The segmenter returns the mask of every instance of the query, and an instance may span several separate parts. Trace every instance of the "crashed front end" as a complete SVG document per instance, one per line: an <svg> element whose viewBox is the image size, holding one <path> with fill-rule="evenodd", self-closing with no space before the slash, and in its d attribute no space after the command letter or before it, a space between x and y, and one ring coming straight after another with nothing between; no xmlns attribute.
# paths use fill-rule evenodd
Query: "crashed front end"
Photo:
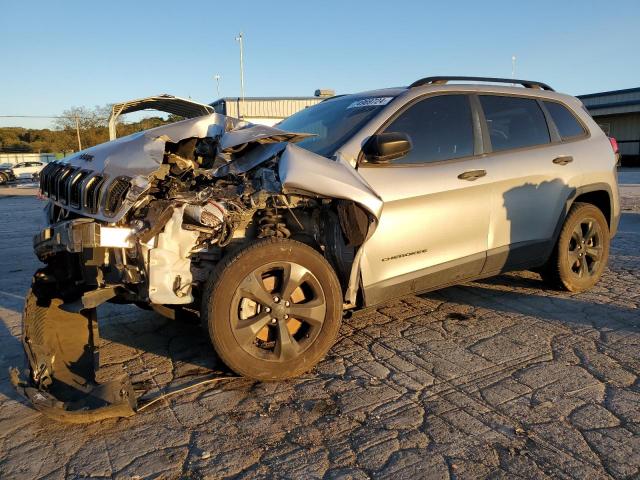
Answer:
<svg viewBox="0 0 640 480"><path fill-rule="evenodd" d="M49 201L45 209L49 225L33 238L35 254L47 265L36 273L25 305L23 342L29 366L28 372L12 371L12 382L38 410L61 420L77 422L132 415L136 410L136 398L127 375L101 384L96 379L99 337L96 308L105 301L149 306L165 316L173 316L182 306L198 310L202 287L226 250L268 236L304 238L320 246L327 256L340 261L332 262L343 283L346 304L355 302L358 280L357 249L371 233L383 205L350 165L316 155L293 145L297 141L310 136L247 123L215 113L142 132L82 151L63 161L50 163L41 173L40 191Z"/></svg>

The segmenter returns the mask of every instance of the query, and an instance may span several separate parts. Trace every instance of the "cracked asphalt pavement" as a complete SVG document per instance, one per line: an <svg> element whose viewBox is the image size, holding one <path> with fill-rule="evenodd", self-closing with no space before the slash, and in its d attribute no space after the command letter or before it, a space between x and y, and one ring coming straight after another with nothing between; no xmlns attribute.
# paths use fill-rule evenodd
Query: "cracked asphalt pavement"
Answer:
<svg viewBox="0 0 640 480"><path fill-rule="evenodd" d="M12 389L6 369L23 360L19 342L22 301L38 263L32 254L30 237L38 228L42 203L32 197L0 197L0 479L119 478L353 478L577 478L639 478L640 469L640 213L626 212L611 250L610 268L595 289L579 296L547 289L535 273L519 272L418 296L408 296L345 319L339 341L315 370L292 381L262 384L237 377L202 385L157 402L132 418L81 425L55 423L28 407ZM108 376L125 367L147 398L215 374L228 375L197 325L170 321L133 306L106 305L100 308L102 374Z"/></svg>

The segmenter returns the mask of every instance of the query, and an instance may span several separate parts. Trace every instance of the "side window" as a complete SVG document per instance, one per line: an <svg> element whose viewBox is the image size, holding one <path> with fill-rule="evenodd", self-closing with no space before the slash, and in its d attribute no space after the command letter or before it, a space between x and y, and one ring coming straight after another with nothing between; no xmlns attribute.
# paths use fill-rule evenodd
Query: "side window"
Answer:
<svg viewBox="0 0 640 480"><path fill-rule="evenodd" d="M518 97L480 95L480 100L487 124L493 151L499 151L532 146L550 143L550 137L548 127L543 113L536 100Z"/></svg>
<svg viewBox="0 0 640 480"><path fill-rule="evenodd" d="M15 168L22 168L26 167L26 163L19 163L15 165Z"/></svg>
<svg viewBox="0 0 640 480"><path fill-rule="evenodd" d="M394 164L417 164L457 158L473 155L474 151L474 141L471 110L468 95L441 95L422 100L410 107L385 128L385 132L403 132L409 135L413 145L412 149L406 156L393 161Z"/></svg>
<svg viewBox="0 0 640 480"><path fill-rule="evenodd" d="M579 136L584 134L585 130L572 113L564 106L558 103L545 101L544 104L552 118L558 130L560 135L563 140L569 138Z"/></svg>

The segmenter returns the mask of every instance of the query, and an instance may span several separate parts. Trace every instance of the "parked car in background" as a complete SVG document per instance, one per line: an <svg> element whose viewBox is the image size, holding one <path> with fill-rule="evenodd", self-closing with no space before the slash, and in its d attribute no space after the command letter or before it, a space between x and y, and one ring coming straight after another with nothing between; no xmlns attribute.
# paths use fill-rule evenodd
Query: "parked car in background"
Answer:
<svg viewBox="0 0 640 480"><path fill-rule="evenodd" d="M16 178L21 179L29 179L38 180L40 172L46 165L45 163L37 161L31 161L27 162L23 162L16 164L11 168Z"/></svg>
<svg viewBox="0 0 640 480"><path fill-rule="evenodd" d="M12 169L13 164L9 163L0 164L0 185L3 185L11 181L15 180L15 175Z"/></svg>

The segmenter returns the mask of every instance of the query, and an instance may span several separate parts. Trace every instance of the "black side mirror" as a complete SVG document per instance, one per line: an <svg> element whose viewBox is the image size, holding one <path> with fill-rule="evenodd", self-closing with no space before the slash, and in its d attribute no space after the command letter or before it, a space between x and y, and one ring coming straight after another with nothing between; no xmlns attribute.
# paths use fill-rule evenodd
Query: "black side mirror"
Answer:
<svg viewBox="0 0 640 480"><path fill-rule="evenodd" d="M412 148L412 143L410 137L406 133L400 132L387 132L371 136L367 142L363 145L363 152L367 161L373 163L385 163L391 160L405 156Z"/></svg>

